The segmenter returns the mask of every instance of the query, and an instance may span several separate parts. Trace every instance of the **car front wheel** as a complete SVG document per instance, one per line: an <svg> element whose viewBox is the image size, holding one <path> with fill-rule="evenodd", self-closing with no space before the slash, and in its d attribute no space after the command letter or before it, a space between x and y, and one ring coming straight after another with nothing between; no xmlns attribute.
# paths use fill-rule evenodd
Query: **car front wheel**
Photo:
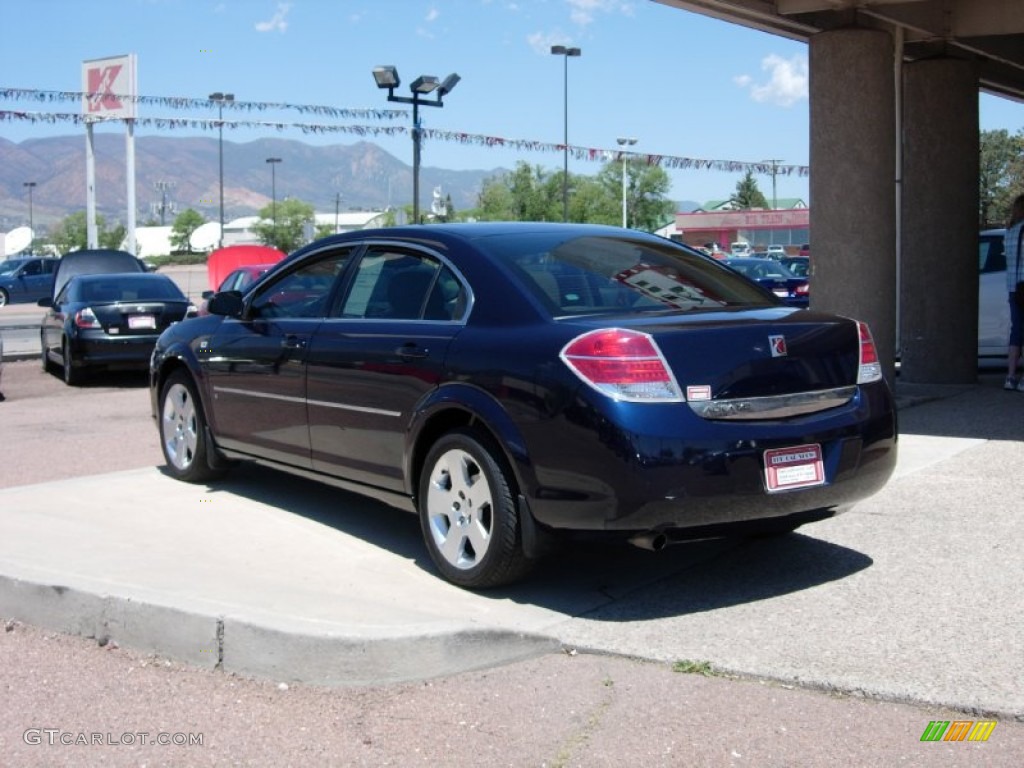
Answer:
<svg viewBox="0 0 1024 768"><path fill-rule="evenodd" d="M480 589L509 584L524 577L534 563L523 554L520 524L515 503L514 480L497 449L490 440L473 430L459 429L444 435L432 447L427 455L420 481L418 503L421 526L429 554L444 578L459 586Z"/></svg>
<svg viewBox="0 0 1024 768"><path fill-rule="evenodd" d="M171 374L163 385L159 401L160 415L160 433L161 447L170 473L179 480L196 483L207 481L223 475L223 470L210 468L207 458L213 449L208 440L204 414L191 377L180 369Z"/></svg>
<svg viewBox="0 0 1024 768"><path fill-rule="evenodd" d="M9 295L4 289L0 289L0 306L4 306L8 304L9 300Z"/></svg>

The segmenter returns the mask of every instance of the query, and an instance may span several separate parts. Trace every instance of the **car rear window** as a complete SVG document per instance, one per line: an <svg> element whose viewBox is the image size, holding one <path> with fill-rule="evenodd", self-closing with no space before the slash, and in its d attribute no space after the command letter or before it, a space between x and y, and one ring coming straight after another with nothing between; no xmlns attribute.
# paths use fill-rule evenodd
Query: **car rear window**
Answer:
<svg viewBox="0 0 1024 768"><path fill-rule="evenodd" d="M773 305L776 301L758 288L720 265L714 260L668 241L663 243L605 236L588 236L565 239L550 235L528 234L492 240L480 245L512 269L517 280L555 316L585 314L616 314L639 311L691 311L720 309L724 307Z"/></svg>
<svg viewBox="0 0 1024 768"><path fill-rule="evenodd" d="M108 276L97 278L80 278L71 292L71 301L98 302L134 301L143 300L178 300L185 301L186 297L172 280L159 276L137 276L125 275L113 279Z"/></svg>

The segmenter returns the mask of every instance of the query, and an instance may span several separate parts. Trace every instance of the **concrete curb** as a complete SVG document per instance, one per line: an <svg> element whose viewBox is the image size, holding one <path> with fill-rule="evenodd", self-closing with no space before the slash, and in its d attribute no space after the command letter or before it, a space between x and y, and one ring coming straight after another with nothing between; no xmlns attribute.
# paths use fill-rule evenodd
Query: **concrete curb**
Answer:
<svg viewBox="0 0 1024 768"><path fill-rule="evenodd" d="M121 596L100 594L56 584L46 584L0 575L0 616L65 633L96 639L104 645L110 642L173 658L199 667L280 681L335 686L395 683L446 676L519 661L561 650L558 639L533 633L491 629L466 628L443 632L411 633L405 636L357 636L346 632L343 626L324 624L319 632L276 629L229 616L206 615Z"/></svg>

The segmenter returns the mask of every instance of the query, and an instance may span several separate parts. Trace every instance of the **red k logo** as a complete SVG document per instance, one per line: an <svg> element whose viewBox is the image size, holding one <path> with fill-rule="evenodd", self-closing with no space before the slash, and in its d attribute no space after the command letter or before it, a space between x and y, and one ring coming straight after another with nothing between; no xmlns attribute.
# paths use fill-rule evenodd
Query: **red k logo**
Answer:
<svg viewBox="0 0 1024 768"><path fill-rule="evenodd" d="M785 337L781 335L770 335L769 340L772 356L775 357L787 356L788 355Z"/></svg>
<svg viewBox="0 0 1024 768"><path fill-rule="evenodd" d="M120 100L113 92L112 88L122 68L122 64L112 66L89 69L87 73L87 85L89 93L88 100L88 109L89 113L121 109L123 105Z"/></svg>

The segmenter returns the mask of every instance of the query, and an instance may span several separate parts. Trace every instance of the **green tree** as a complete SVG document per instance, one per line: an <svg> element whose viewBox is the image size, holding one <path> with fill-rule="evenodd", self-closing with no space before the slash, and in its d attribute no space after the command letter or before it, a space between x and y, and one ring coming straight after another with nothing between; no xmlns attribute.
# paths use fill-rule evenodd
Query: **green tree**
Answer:
<svg viewBox="0 0 1024 768"><path fill-rule="evenodd" d="M598 180L610 205L608 213L602 219L590 219L590 221L620 225L622 221L622 185L623 163L625 161L626 179L627 227L647 231L653 231L664 225L667 219L675 213L675 203L665 197L672 187L667 173L660 166L647 163L641 158L616 159L605 165L598 175Z"/></svg>
<svg viewBox="0 0 1024 768"><path fill-rule="evenodd" d="M254 226L254 230L262 243L272 246L288 254L305 243L304 227L307 223L314 220L314 206L294 198L290 198L268 205L259 211L260 221Z"/></svg>
<svg viewBox="0 0 1024 768"><path fill-rule="evenodd" d="M81 250L88 247L86 211L77 211L61 220L50 232L49 241L56 249L58 253L63 254L76 250ZM96 215L97 245L103 248L121 249L126 231L124 225L118 224L112 229L108 229L107 223L103 215Z"/></svg>
<svg viewBox="0 0 1024 768"><path fill-rule="evenodd" d="M765 197L758 187L757 182L752 171L748 170L745 175L737 184L733 200L737 206L741 209L747 210L757 208L768 208L769 206Z"/></svg>
<svg viewBox="0 0 1024 768"><path fill-rule="evenodd" d="M122 249L127 231L123 224L118 223L113 229L107 230L105 226L98 229L97 241L100 248Z"/></svg>
<svg viewBox="0 0 1024 768"><path fill-rule="evenodd" d="M478 199L477 217L484 220L527 221L559 221L561 217L562 200L561 173L549 175L539 166L531 166L521 160L512 172L498 177L493 177L485 181Z"/></svg>
<svg viewBox="0 0 1024 768"><path fill-rule="evenodd" d="M1002 225L1008 217L1010 205L1015 194L1024 189L1024 131L1013 137L1004 129L990 131L981 131L980 139L979 227L983 228Z"/></svg>
<svg viewBox="0 0 1024 768"><path fill-rule="evenodd" d="M192 235L206 220L202 215L193 209L189 208L182 212L175 218L172 228L172 234L170 240L173 249L179 252L193 253L190 240Z"/></svg>

